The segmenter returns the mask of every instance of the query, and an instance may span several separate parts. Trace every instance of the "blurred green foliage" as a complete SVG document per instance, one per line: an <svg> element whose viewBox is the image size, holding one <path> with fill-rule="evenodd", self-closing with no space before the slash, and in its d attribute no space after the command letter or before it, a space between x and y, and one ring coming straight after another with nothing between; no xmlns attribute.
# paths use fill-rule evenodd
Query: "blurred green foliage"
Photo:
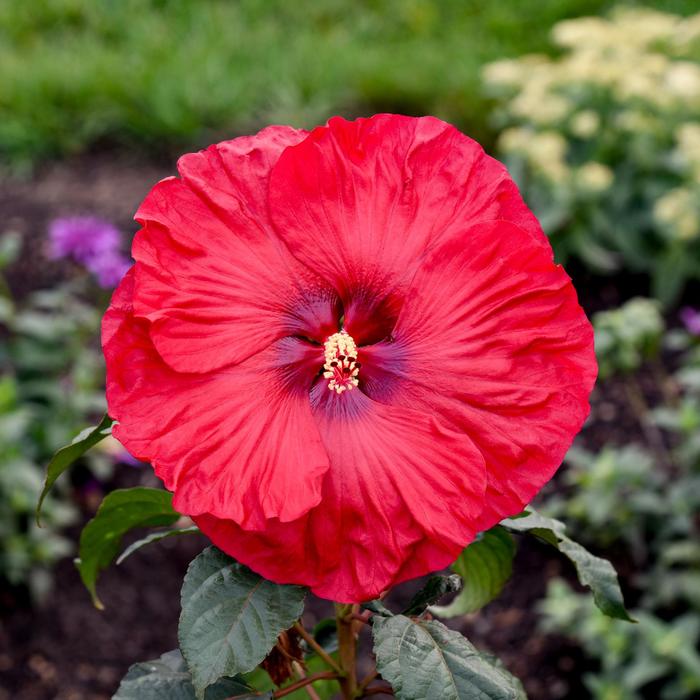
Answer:
<svg viewBox="0 0 700 700"><path fill-rule="evenodd" d="M562 477L564 487L547 498L541 510L551 516L565 519L577 536L589 546L611 552L624 552L628 560L626 580L638 607L631 614L640 621L638 626L620 625L601 616L584 595L577 595L561 582L554 581L542 606L545 629L565 634L580 642L588 654L600 663L600 672L587 674L585 682L595 700L636 700L652 696L670 700L690 699L700 693L700 657L695 650L700 639L700 509L700 341L681 331L665 334L666 351L680 352L677 371L668 376L658 364L659 373L648 370L659 358L663 347L661 339L666 330L655 303L637 299L596 319L596 346L601 332L614 338L609 346L606 342L607 373L626 384L642 371L647 369L647 392L657 396L657 408L651 409L632 400L639 392L631 395L628 408L640 423L644 440L637 442L631 437L622 445L609 444L597 454L577 447L570 450ZM611 345L635 350L633 363L626 352L609 352ZM646 313L627 313L632 305L643 309L647 302ZM629 325L623 340L615 329Z"/></svg>
<svg viewBox="0 0 700 700"><path fill-rule="evenodd" d="M54 451L67 442L83 427L88 417L104 412L103 363L95 338L99 325L99 311L84 299L80 280L56 288L35 293L17 304L2 278L2 268L10 264L19 253L19 236L4 232L0 237L0 576L13 584L28 583L35 596L43 596L50 583L50 564L73 551L73 543L59 534L62 528L77 521L77 510L63 483L45 502L43 529L36 525L34 514L38 497L43 485L45 465ZM105 475L112 464L112 457L95 451L89 457L90 466Z"/></svg>
<svg viewBox="0 0 700 700"><path fill-rule="evenodd" d="M535 9L529 0L503 0L494 4L470 0L359 0L351 4L340 0L237 0L34 0L27 2L0 0L0 157L15 167L29 166L40 159L79 151L99 141L125 144L154 151L189 148L276 122L311 127L335 113L350 115L392 110L411 114L429 113L451 120L480 140L488 138L487 104L480 90L479 67L489 60L543 49L550 26L561 19L602 11L613 4L604 0L540 0ZM652 4L687 13L697 4L692 0L658 0Z"/></svg>
<svg viewBox="0 0 700 700"><path fill-rule="evenodd" d="M32 517L36 500L42 488L43 475L39 465L27 458L22 449L31 439L33 417L30 408L19 404L17 385L11 376L0 376L0 566L3 578L13 584L27 582L38 597L45 592L49 582L48 567L57 559L70 553L73 547L69 540L59 534L61 528L76 521L76 510L71 504L52 498L47 504L46 521L50 528L40 530Z"/></svg>
<svg viewBox="0 0 700 700"><path fill-rule="evenodd" d="M634 298L618 308L600 312L593 315L593 322L595 330L595 351L599 366L599 377L603 379L617 373L626 374L640 369L644 361L657 356L660 349L665 326L658 302L643 298Z"/></svg>
<svg viewBox="0 0 700 700"><path fill-rule="evenodd" d="M484 73L489 91L501 101L495 119L505 129L499 139L499 147L550 239L560 262L574 255L596 272L634 271L651 275L651 294L668 305L678 300L688 279L700 277L700 13L686 18L664 12L618 7L608 18L590 17L556 23L551 36L564 53L552 59L538 54L489 64Z"/></svg>
<svg viewBox="0 0 700 700"><path fill-rule="evenodd" d="M647 697L662 700L691 700L700 692L700 656L696 650L700 637L700 619L695 613L687 613L669 621L644 611L632 611L639 624L632 625L605 617L594 605L588 595L575 593L563 581L556 579L549 584L547 597L540 607L544 617L543 627L545 631L567 634L580 642L589 656L599 660L601 667L598 673L589 672L584 675L585 684L594 700L642 700Z"/></svg>

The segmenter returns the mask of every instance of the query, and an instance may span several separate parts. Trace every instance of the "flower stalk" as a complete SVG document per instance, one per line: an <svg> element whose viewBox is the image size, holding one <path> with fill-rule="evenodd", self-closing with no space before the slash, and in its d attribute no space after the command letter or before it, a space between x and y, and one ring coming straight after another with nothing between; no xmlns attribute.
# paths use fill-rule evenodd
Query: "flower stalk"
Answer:
<svg viewBox="0 0 700 700"><path fill-rule="evenodd" d="M277 699L285 697L300 689L311 686L312 683L321 680L327 680L336 678L338 676L333 672L321 672L308 676L273 693L273 698Z"/></svg>
<svg viewBox="0 0 700 700"><path fill-rule="evenodd" d="M359 605L347 604L336 604L337 631L339 650L339 660L342 671L342 675L339 681L344 700L352 700L359 697L360 692L358 687L356 667L357 663L357 624L353 617L359 610Z"/></svg>
<svg viewBox="0 0 700 700"><path fill-rule="evenodd" d="M341 668L337 663L318 643L314 638L304 627L300 622L296 622L294 628L304 640L309 647L330 667L341 676L343 672Z"/></svg>
<svg viewBox="0 0 700 700"><path fill-rule="evenodd" d="M307 676L302 665L297 661L292 662L292 666L299 680L306 680ZM304 686L304 689L311 700L320 700L319 696L311 684Z"/></svg>

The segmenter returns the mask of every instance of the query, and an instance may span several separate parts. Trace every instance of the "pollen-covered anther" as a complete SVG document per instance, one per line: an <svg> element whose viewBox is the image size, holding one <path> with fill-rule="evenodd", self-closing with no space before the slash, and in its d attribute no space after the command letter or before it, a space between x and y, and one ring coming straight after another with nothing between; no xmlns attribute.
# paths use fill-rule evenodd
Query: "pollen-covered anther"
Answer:
<svg viewBox="0 0 700 700"><path fill-rule="evenodd" d="M328 337L324 345L324 355L323 376L328 380L328 388L339 394L357 387L359 382L358 377L360 365L357 361L357 347L351 336L343 330Z"/></svg>

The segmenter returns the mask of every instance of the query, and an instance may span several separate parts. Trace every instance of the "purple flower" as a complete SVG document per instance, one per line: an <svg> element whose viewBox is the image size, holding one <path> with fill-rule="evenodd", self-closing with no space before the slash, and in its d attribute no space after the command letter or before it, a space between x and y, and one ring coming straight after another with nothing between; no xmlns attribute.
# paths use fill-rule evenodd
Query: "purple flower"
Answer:
<svg viewBox="0 0 700 700"><path fill-rule="evenodd" d="M680 317L686 328L689 333L696 336L700 336L700 311L697 310L690 307L684 307L680 312Z"/></svg>
<svg viewBox="0 0 700 700"><path fill-rule="evenodd" d="M119 249L121 237L119 230L109 222L96 217L83 216L54 219L49 226L49 234L50 254L53 259L71 258L81 263L86 264L97 256Z"/></svg>
<svg viewBox="0 0 700 700"><path fill-rule="evenodd" d="M86 262L86 266L96 277L99 285L104 288L111 288L116 287L119 282L131 265L130 261L118 252L108 252Z"/></svg>
<svg viewBox="0 0 700 700"><path fill-rule="evenodd" d="M108 221L93 216L80 216L55 219L49 226L49 254L53 259L70 258L83 265L96 277L99 284L105 288L112 288L116 285L129 267L131 262L120 252L121 235L118 229Z"/></svg>

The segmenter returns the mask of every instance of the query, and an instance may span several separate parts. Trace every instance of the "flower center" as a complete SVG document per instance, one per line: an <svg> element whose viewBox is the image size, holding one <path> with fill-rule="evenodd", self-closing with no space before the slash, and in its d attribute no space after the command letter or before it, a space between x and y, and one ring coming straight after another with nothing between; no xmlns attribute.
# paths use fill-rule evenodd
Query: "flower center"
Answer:
<svg viewBox="0 0 700 700"><path fill-rule="evenodd" d="M324 355L323 376L328 380L328 388L339 394L358 386L358 375L361 364L357 361L357 347L353 339L346 331L343 330L328 337L324 344Z"/></svg>

